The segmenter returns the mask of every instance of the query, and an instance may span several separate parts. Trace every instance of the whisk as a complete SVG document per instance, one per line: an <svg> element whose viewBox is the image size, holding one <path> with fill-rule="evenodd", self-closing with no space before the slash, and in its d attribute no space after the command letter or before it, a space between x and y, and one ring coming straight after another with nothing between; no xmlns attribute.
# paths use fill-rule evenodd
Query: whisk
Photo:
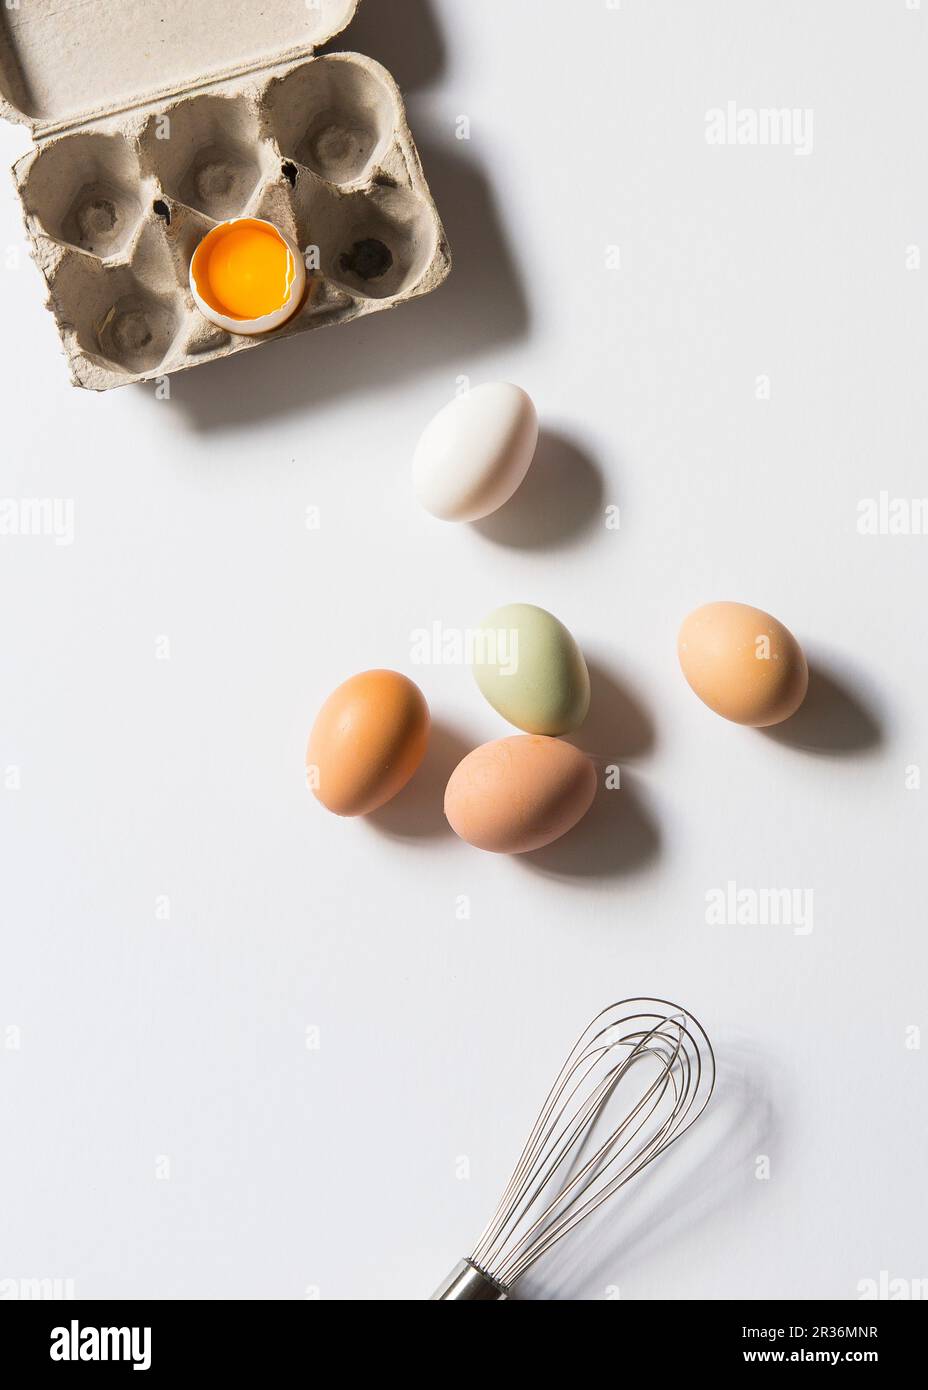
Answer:
<svg viewBox="0 0 928 1390"><path fill-rule="evenodd" d="M596 1016L581 1035L551 1089L500 1202L470 1256L458 1265L432 1297L432 1301L502 1301L538 1259L681 1137L705 1109L715 1084L715 1061L711 1044L700 1024L689 1012L661 999L635 999L613 1004ZM595 1133L601 1124L608 1132L602 1143ZM619 1109L612 1119L604 1115L612 1103Z"/></svg>

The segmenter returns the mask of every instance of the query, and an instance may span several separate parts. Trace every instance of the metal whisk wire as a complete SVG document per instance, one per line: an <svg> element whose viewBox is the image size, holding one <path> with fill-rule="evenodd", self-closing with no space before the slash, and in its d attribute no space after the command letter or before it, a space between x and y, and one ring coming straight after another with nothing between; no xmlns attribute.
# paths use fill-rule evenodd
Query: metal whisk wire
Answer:
<svg viewBox="0 0 928 1390"><path fill-rule="evenodd" d="M501 1200L470 1257L470 1263L504 1289L510 1289L540 1257L678 1139L701 1114L715 1087L715 1058L703 1027L686 1011L664 1000L625 1000L602 1011L582 1033L546 1099ZM632 1071L650 1063L655 1067L654 1077L589 1159L582 1157L605 1110Z"/></svg>

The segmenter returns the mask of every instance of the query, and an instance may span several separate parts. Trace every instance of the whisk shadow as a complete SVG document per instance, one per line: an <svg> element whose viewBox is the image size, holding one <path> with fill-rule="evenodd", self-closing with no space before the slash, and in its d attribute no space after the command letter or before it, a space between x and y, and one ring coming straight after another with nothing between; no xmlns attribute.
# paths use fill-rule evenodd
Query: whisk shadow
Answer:
<svg viewBox="0 0 928 1390"><path fill-rule="evenodd" d="M728 1044L719 1068L715 1095L695 1131L655 1164L646 1169L597 1214L575 1240L570 1237L527 1277L514 1296L525 1299L600 1300L609 1288L621 1287L626 1292L634 1266L653 1259L670 1243L678 1244L713 1218L722 1207L760 1193L753 1168L757 1153L768 1151L773 1136L779 1131L779 1121L761 1063L749 1044ZM656 1212L655 1193L661 1196Z"/></svg>

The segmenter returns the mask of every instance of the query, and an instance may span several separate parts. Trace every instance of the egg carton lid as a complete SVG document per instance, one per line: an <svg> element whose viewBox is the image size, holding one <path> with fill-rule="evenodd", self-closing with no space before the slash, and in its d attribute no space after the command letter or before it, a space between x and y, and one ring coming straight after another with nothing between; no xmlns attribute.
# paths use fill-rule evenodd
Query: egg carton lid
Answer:
<svg viewBox="0 0 928 1390"><path fill-rule="evenodd" d="M19 0L0 2L0 116L29 127L36 139L202 87L306 56L349 26L361 0L211 0Z"/></svg>

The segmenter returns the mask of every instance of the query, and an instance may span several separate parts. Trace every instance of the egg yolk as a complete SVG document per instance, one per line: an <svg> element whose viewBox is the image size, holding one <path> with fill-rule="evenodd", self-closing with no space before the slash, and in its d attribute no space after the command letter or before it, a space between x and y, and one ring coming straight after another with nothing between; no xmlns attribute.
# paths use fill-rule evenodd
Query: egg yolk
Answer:
<svg viewBox="0 0 928 1390"><path fill-rule="evenodd" d="M194 258L193 269L195 282L204 301L219 314L245 321L253 321L275 312L287 302L294 280L295 268L292 253L280 235L267 225L248 219L242 219L226 226L219 226L203 240Z"/></svg>

